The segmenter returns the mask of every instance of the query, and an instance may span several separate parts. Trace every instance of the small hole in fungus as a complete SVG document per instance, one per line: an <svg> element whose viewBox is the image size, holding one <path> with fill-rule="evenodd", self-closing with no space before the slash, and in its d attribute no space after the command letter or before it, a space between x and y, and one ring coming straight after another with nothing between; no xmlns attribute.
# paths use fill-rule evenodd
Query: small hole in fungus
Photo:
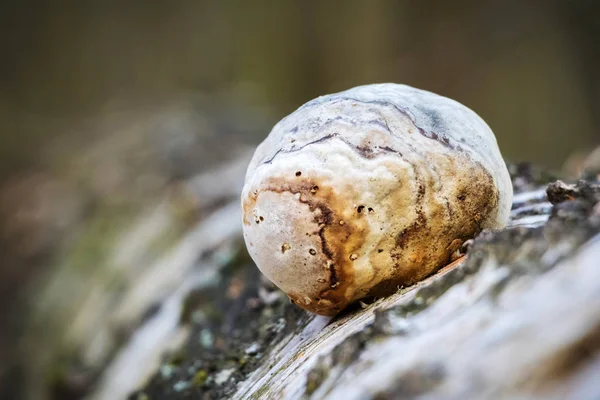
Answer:
<svg viewBox="0 0 600 400"><path fill-rule="evenodd" d="M369 207L368 210L369 213L373 213L374 212L373 208Z"/></svg>
<svg viewBox="0 0 600 400"><path fill-rule="evenodd" d="M312 192L313 194L317 192L315 191L318 191L319 187L315 185L311 190L311 194Z"/></svg>
<svg viewBox="0 0 600 400"><path fill-rule="evenodd" d="M301 176L301 171L297 171L295 174L297 177L300 176Z"/></svg>
<svg viewBox="0 0 600 400"><path fill-rule="evenodd" d="M466 199L466 195L464 194L462 194L458 196L458 200L463 201Z"/></svg>
<svg viewBox="0 0 600 400"><path fill-rule="evenodd" d="M311 249L310 248L309 253L314 256L315 254L316 256L316 251L315 249Z"/></svg>
<svg viewBox="0 0 600 400"><path fill-rule="evenodd" d="M259 217L260 221L264 221L264 217L262 216Z"/></svg>
<svg viewBox="0 0 600 400"><path fill-rule="evenodd" d="M379 253L383 252L383 249L378 249L378 253Z"/></svg>
<svg viewBox="0 0 600 400"><path fill-rule="evenodd" d="M357 209L358 213L361 213L362 211L365 207L364 205L359 205Z"/></svg>

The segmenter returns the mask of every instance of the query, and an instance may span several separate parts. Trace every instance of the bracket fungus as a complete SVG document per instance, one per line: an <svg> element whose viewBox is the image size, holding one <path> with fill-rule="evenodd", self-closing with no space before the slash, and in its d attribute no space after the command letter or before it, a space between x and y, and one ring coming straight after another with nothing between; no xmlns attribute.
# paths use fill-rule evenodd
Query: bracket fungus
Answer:
<svg viewBox="0 0 600 400"><path fill-rule="evenodd" d="M512 198L512 184L494 135L485 122L469 108L453 100L425 91L399 84L372 84L317 98L305 104L275 125L268 136L258 147L247 170L242 196L244 237L251 256L263 274L287 294L294 303L317 314L334 315L359 298L392 294L400 286L410 285L435 272L450 261L452 255L463 243L485 228L501 228L507 224Z"/></svg>

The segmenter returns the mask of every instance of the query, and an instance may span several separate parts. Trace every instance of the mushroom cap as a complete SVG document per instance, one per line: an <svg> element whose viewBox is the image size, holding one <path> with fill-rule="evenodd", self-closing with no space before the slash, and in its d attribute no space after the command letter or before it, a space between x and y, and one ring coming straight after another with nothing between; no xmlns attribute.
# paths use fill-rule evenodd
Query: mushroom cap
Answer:
<svg viewBox="0 0 600 400"><path fill-rule="evenodd" d="M433 93L398 84L372 84L313 99L280 121L258 147L249 165L242 194L244 238L250 254L260 270L298 305L317 314L334 315L359 298L391 294L400 286L413 284L445 265L461 244L485 228L501 228L507 223L512 200L511 180L492 131L478 115L460 103Z"/></svg>

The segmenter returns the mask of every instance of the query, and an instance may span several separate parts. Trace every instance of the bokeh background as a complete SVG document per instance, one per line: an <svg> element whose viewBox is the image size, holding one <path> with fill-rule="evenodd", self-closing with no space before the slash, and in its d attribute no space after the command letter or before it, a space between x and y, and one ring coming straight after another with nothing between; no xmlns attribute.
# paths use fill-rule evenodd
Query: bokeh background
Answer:
<svg viewBox="0 0 600 400"><path fill-rule="evenodd" d="M368 83L393 82L408 84L454 98L478 112L490 125L508 162L527 161L575 177L600 139L600 4L595 0L419 1L148 1L0 2L0 215L2 220L0 283L0 398L78 398L90 392L121 339L137 325L125 329L120 325L100 340L93 335L112 321L110 313L147 265L173 246L227 195L206 198L188 183L217 166L242 160L280 118L316 96ZM93 340L95 352L82 349Z"/></svg>

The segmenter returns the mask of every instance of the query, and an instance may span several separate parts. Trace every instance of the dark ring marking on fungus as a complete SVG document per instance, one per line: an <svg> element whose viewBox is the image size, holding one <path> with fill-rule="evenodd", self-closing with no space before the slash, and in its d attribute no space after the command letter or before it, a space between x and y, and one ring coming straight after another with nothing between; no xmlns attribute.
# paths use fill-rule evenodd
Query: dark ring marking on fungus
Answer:
<svg viewBox="0 0 600 400"><path fill-rule="evenodd" d="M341 138L338 138L342 141L364 158L368 159L372 159L376 156L385 152L389 152L397 154L402 158L402 153L387 146L361 146L353 144ZM374 151L374 149L383 150L378 152Z"/></svg>
<svg viewBox="0 0 600 400"><path fill-rule="evenodd" d="M280 149L269 159L263 162L263 164L271 164L278 154L287 154L294 153L301 150L310 145L321 143L329 139L338 138L365 159L373 159L375 156L384 152L389 152L399 154L402 158L402 153L387 146L375 146L373 147L356 145L342 138L336 133L332 133L321 138L321 139L309 142L297 148L287 149ZM375 148L383 151L380 152L376 152L372 150Z"/></svg>
<svg viewBox="0 0 600 400"><path fill-rule="evenodd" d="M423 203L422 202L423 198L426 192L426 187L419 178L419 185L417 195L417 204Z"/></svg>
<svg viewBox="0 0 600 400"><path fill-rule="evenodd" d="M380 149L389 152L399 154L401 158L402 156L403 158L402 153L398 152L400 151L395 150L388 146L377 146L379 150Z"/></svg>
<svg viewBox="0 0 600 400"><path fill-rule="evenodd" d="M339 285L339 281L337 275L336 268L335 270L335 266L332 262L330 265L329 263L330 279L330 287L333 288L337 287Z"/></svg>
<svg viewBox="0 0 600 400"><path fill-rule="evenodd" d="M279 153L283 153L286 154L296 152L301 150L308 146L326 141L330 139L338 136L338 133L333 133L323 137L305 144L299 147L294 147L291 149L286 150L282 148L278 150L277 151L270 159L263 161L263 164L271 164L274 159Z"/></svg>
<svg viewBox="0 0 600 400"><path fill-rule="evenodd" d="M374 119L367 122L370 124L378 125L387 131L391 136L392 134L392 132L385 118L381 118L383 119L383 121L379 119Z"/></svg>
<svg viewBox="0 0 600 400"><path fill-rule="evenodd" d="M320 238L321 242L322 251L326 256L329 261L330 281L330 287L333 288L337 287L339 284L339 280L334 259L335 259L335 255L333 251L329 247L327 240L325 236L325 227L333 222L333 214L332 210L328 207L324 205L320 207L315 207L315 209L320 209L322 214L323 220L316 221L321 227L318 234Z"/></svg>
<svg viewBox="0 0 600 400"><path fill-rule="evenodd" d="M352 147L364 158L370 159L374 157L373 149L369 146L354 146L350 145L347 141L343 141L347 144L351 147Z"/></svg>

